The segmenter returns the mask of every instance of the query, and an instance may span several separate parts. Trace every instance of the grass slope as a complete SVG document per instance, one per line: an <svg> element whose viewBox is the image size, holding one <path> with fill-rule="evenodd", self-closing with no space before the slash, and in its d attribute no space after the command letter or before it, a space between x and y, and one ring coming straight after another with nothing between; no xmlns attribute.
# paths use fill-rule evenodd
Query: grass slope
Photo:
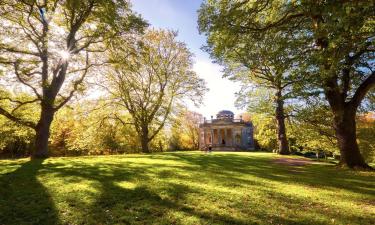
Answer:
<svg viewBox="0 0 375 225"><path fill-rule="evenodd" d="M205 154L198 152L178 152L161 154L63 158L51 158L43 161L15 160L0 160L0 224L317 224L375 224L375 174L368 172L353 172L336 168L332 165L322 163L295 167L273 163L279 156L269 153L219 153Z"/></svg>

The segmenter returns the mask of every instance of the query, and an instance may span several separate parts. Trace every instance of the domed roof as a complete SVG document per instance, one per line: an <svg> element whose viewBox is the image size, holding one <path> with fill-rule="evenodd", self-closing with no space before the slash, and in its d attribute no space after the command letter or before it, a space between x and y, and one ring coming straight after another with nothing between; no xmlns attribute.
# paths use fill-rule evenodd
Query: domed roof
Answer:
<svg viewBox="0 0 375 225"><path fill-rule="evenodd" d="M223 111L219 111L216 116L217 119L226 119L224 120L228 119L232 120L234 117L234 113L228 110L221 110Z"/></svg>
<svg viewBox="0 0 375 225"><path fill-rule="evenodd" d="M231 111L227 110L222 110L220 111L219 111L217 115L233 115L235 114Z"/></svg>

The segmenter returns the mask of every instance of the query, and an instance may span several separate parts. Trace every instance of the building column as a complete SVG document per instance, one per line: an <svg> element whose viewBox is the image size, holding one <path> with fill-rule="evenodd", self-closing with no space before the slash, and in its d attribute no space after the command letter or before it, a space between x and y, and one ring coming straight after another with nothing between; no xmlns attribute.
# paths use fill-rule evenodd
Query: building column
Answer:
<svg viewBox="0 0 375 225"><path fill-rule="evenodd" d="M228 143L227 132L227 128L224 129L224 135L225 145L226 147Z"/></svg>
<svg viewBox="0 0 375 225"><path fill-rule="evenodd" d="M218 129L218 144L221 145L221 129Z"/></svg>
<svg viewBox="0 0 375 225"><path fill-rule="evenodd" d="M210 135L211 133L210 140L210 144L213 145L214 135L213 137L214 133L213 129L211 129L210 133L211 131Z"/></svg>
<svg viewBox="0 0 375 225"><path fill-rule="evenodd" d="M234 146L233 133L233 129L230 129L231 141L231 146Z"/></svg>
<svg viewBox="0 0 375 225"><path fill-rule="evenodd" d="M230 129L231 142L231 146L233 146L233 129Z"/></svg>
<svg viewBox="0 0 375 225"><path fill-rule="evenodd" d="M245 140L246 135L244 135L245 130L243 127L241 130L241 147L244 148L245 146L244 142L245 143L247 143L243 140Z"/></svg>
<svg viewBox="0 0 375 225"><path fill-rule="evenodd" d="M206 146L206 129L203 129L203 146L202 147Z"/></svg>
<svg viewBox="0 0 375 225"><path fill-rule="evenodd" d="M235 131L236 130L232 129L232 146L235 146L236 142L235 141Z"/></svg>

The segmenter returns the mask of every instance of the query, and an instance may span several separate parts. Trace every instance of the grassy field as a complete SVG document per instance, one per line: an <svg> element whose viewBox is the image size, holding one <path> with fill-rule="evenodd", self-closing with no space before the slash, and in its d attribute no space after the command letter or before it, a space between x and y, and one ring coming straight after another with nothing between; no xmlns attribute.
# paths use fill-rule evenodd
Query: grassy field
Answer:
<svg viewBox="0 0 375 225"><path fill-rule="evenodd" d="M375 174L368 172L353 172L337 168L327 163L317 163L301 166L293 166L280 164L273 162L280 156L270 153L219 153L205 154L198 152L178 152L160 154L62 158L51 158L43 161L15 160L0 160L0 224L186 224L361 224L375 224Z"/></svg>

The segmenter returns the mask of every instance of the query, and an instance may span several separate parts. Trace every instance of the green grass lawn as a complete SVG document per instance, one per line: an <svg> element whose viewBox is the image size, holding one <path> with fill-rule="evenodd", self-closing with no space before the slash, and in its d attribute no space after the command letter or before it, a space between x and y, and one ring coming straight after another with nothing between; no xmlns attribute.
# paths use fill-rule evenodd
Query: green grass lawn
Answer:
<svg viewBox="0 0 375 225"><path fill-rule="evenodd" d="M292 166L277 164L272 161L280 156L270 153L219 153L205 154L198 152L178 152L158 154L63 158L52 158L45 160L0 160L0 224L178 224L361 224L375 224L375 173L367 172L356 172L335 168L333 164L319 163L302 166Z"/></svg>

